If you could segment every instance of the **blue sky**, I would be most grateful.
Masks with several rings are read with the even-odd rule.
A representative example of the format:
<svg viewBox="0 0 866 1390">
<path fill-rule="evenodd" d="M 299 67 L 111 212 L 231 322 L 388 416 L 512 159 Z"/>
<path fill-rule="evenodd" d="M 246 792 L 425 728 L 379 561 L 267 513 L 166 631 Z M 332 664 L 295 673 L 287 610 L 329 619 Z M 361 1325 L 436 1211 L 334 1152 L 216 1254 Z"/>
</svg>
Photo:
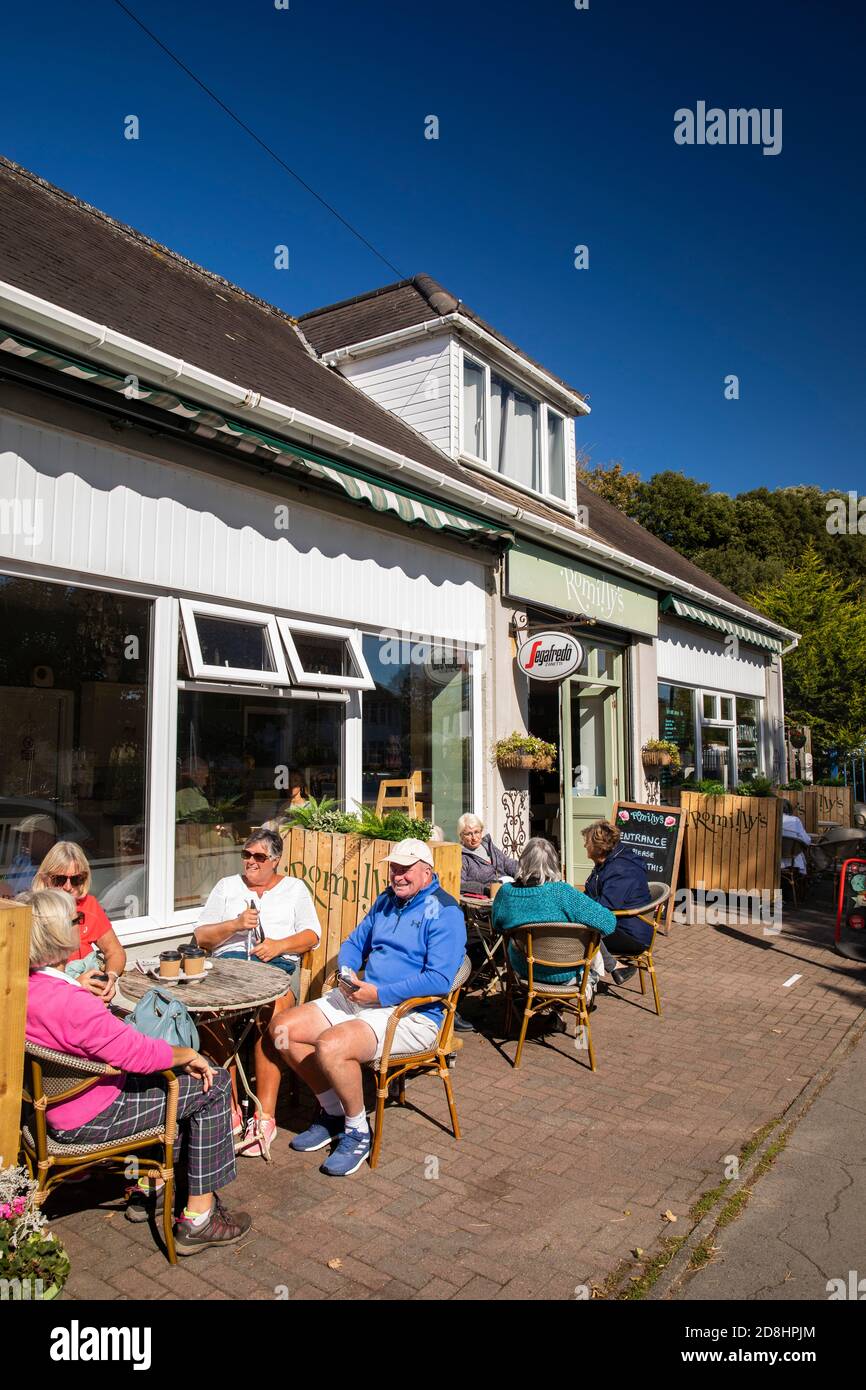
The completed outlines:
<svg viewBox="0 0 866 1390">
<path fill-rule="evenodd" d="M 725 490 L 807 483 L 863 490 L 864 224 L 862 62 L 864 25 L 859 5 L 831 0 L 730 0 L 724 5 L 595 1 L 579 12 L 571 0 L 412 3 L 292 0 L 286 11 L 265 0 L 180 5 L 163 0 L 128 0 L 131 9 L 403 273 L 429 272 L 537 359 L 590 395 L 593 414 L 577 433 L 597 461 L 617 458 L 644 475 L 674 467 Z M 389 282 L 396 277 L 229 120 L 110 0 L 77 5 L 50 0 L 4 14 L 4 71 L 0 94 L 2 153 L 294 314 Z M 766 157 L 759 146 L 679 146 L 674 141 L 674 110 L 707 106 L 782 108 L 782 153 Z M 123 139 L 124 116 L 140 119 L 140 139 Z M 589 246 L 589 270 L 573 268 L 576 244 Z M 289 246 L 290 269 L 273 268 L 277 244 Z M 425 116 L 439 117 L 439 140 L 424 139 Z M 739 376 L 739 400 L 724 399 L 727 375 Z"/>
</svg>

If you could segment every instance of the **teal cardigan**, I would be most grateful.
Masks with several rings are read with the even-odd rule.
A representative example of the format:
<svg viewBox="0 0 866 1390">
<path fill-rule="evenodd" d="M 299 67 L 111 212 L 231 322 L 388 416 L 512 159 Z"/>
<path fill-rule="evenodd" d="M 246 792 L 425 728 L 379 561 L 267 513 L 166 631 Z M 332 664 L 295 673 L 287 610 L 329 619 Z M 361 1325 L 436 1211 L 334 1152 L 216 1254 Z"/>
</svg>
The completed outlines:
<svg viewBox="0 0 866 1390">
<path fill-rule="evenodd" d="M 561 881 L 552 881 L 540 885 L 525 887 L 504 883 L 493 900 L 491 918 L 493 928 L 498 932 L 508 932 L 515 928 L 537 922 L 570 922 L 587 926 L 607 936 L 616 929 L 616 918 L 612 912 L 570 885 Z M 566 983 L 574 978 L 574 972 L 558 970 L 554 967 L 537 966 L 534 970 L 535 978 L 555 983 Z M 514 943 L 508 942 L 510 960 L 519 974 L 526 975 L 527 967 L 523 954 Z"/>
</svg>

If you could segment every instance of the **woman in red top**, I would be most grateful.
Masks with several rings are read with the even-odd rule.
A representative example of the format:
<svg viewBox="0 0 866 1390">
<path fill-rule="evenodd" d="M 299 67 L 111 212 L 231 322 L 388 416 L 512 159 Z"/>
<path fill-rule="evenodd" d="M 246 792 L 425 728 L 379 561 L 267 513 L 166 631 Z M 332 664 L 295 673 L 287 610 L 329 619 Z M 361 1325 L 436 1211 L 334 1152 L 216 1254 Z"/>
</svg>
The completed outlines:
<svg viewBox="0 0 866 1390">
<path fill-rule="evenodd" d="M 90 970 L 84 972 L 77 978 L 82 986 L 109 1003 L 116 993 L 117 981 L 126 964 L 126 954 L 98 900 L 90 893 L 91 873 L 88 861 L 81 847 L 73 842 L 59 841 L 46 854 L 33 880 L 33 890 L 58 889 L 74 897 L 81 943 L 69 959 L 76 960 L 83 959 L 94 949 L 98 949 L 104 957 L 108 983 L 103 983 L 94 978 L 98 971 Z"/>
</svg>

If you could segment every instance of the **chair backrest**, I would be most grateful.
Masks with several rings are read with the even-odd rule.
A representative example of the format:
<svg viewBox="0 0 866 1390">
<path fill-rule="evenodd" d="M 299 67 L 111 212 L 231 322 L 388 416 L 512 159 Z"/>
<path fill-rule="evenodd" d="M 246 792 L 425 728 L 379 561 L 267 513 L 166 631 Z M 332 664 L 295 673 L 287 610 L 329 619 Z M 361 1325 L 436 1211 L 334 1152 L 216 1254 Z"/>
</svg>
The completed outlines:
<svg viewBox="0 0 866 1390">
<path fill-rule="evenodd" d="M 576 973 L 579 969 L 589 966 L 597 951 L 601 938 L 601 932 L 579 924 L 564 922 L 542 922 L 522 925 L 512 929 L 509 935 L 512 940 L 517 939 L 517 945 L 526 958 L 531 984 L 535 966 L 553 967 L 561 971 L 572 970 Z M 581 994 L 585 991 L 588 978 L 588 970 L 584 968 L 580 985 Z"/>
<path fill-rule="evenodd" d="M 52 1103 L 57 1103 L 73 1098 L 96 1084 L 102 1076 L 120 1074 L 117 1069 L 108 1064 L 77 1057 L 27 1042 L 25 1046 L 25 1058 L 29 1061 L 33 1084 L 31 1098 L 34 1104 L 43 1099 Z"/>
<path fill-rule="evenodd" d="M 612 910 L 615 917 L 638 917 L 652 927 L 653 935 L 649 944 L 645 949 L 652 949 L 656 931 L 661 921 L 661 910 L 671 896 L 672 890 L 669 885 L 661 881 L 650 881 L 648 885 L 650 896 L 649 902 L 641 906 L 622 909 Z"/>
<path fill-rule="evenodd" d="M 460 990 L 470 976 L 472 967 L 471 962 L 468 956 L 464 956 L 463 961 L 455 977 L 448 995 L 444 997 L 443 1002 L 445 1011 L 440 1029 L 437 1047 L 447 1051 L 450 1046 L 453 1033 L 456 1008 Z"/>
<path fill-rule="evenodd" d="M 804 851 L 806 847 L 804 843 L 795 837 L 783 836 L 781 844 L 781 856 L 783 860 L 786 859 L 793 860 L 798 853 Z"/>
</svg>

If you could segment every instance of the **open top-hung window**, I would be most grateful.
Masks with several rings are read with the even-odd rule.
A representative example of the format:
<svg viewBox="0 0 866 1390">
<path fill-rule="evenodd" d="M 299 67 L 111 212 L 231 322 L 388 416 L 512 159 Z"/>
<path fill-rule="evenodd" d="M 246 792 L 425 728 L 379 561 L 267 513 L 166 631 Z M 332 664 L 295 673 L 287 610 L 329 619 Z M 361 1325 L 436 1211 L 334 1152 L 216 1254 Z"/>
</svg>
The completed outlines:
<svg viewBox="0 0 866 1390">
<path fill-rule="evenodd" d="M 287 651 L 292 680 L 296 685 L 344 689 L 374 689 L 375 685 L 364 657 L 360 634 L 357 630 L 280 617 L 277 621 Z"/>
<path fill-rule="evenodd" d="M 191 677 L 199 679 L 250 682 L 280 686 L 289 685 L 289 675 L 275 617 L 270 614 L 192 600 L 180 599 L 184 640 Z"/>
</svg>

